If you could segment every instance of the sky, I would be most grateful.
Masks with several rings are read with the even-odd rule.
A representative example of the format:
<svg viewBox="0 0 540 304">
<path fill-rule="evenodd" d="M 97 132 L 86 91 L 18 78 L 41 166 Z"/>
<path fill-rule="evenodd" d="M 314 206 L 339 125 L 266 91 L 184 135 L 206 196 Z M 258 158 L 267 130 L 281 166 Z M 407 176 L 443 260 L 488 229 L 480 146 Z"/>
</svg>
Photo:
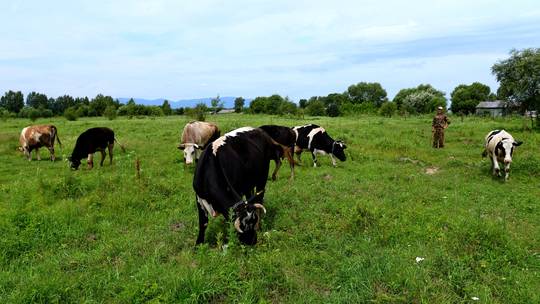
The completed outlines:
<svg viewBox="0 0 540 304">
<path fill-rule="evenodd" d="M 195 1 L 167 0 L 130 1 L 126 0 L 33 1 L 29 0 L 1 0 L 0 5 L 0 94 L 9 90 L 19 90 L 26 94 L 34 90 L 54 97 L 66 94 L 92 97 L 100 93 L 114 97 L 165 98 L 172 100 L 219 96 L 241 96 L 249 98 L 279 94 L 295 100 L 345 91 L 349 85 L 361 82 L 380 82 L 391 98 L 401 89 L 428 83 L 450 95 L 455 86 L 478 81 L 487 84 L 496 92 L 498 85 L 490 70 L 493 64 L 508 57 L 509 50 L 540 46 L 540 4 L 539 0 L 489 1 L 460 0 L 446 1 L 383 1 L 318 1 L 199 0 Z"/>
</svg>

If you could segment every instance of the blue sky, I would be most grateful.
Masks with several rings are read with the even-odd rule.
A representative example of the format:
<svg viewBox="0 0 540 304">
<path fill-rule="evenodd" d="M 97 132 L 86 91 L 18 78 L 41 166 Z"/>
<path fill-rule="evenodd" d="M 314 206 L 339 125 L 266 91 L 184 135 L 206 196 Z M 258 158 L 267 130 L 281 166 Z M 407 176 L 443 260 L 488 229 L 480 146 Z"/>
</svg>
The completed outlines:
<svg viewBox="0 0 540 304">
<path fill-rule="evenodd" d="M 457 84 L 481 81 L 496 90 L 497 84 L 489 69 L 496 61 L 506 58 L 511 48 L 540 47 L 540 1 L 386 1 L 280 1 L 206 1 L 155 0 L 147 1 L 104 1 L 100 0 L 64 1 L 18 1 L 2 0 L 0 6 L 0 93 L 10 90 L 37 91 L 54 97 L 65 94 L 94 97 L 98 92 L 116 97 L 165 98 L 173 100 L 221 95 L 253 97 L 277 93 L 295 100 L 344 91 L 351 84 L 363 81 L 381 83 L 391 98 L 402 88 L 429 83 L 449 94 Z"/>
</svg>

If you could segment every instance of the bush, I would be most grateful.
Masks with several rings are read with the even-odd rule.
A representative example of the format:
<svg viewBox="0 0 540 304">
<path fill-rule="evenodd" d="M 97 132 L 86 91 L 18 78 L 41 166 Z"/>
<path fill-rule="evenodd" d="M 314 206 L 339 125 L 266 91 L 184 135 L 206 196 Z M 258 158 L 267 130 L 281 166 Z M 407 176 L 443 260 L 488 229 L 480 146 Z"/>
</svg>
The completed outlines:
<svg viewBox="0 0 540 304">
<path fill-rule="evenodd" d="M 117 110 L 115 106 L 114 105 L 110 105 L 108 106 L 107 106 L 104 112 L 104 116 L 108 118 L 109 120 L 113 120 L 117 118 Z"/>
<path fill-rule="evenodd" d="M 78 113 L 79 111 L 74 107 L 68 107 L 64 112 L 64 117 L 69 121 L 75 121 L 79 117 Z"/>
<path fill-rule="evenodd" d="M 203 103 L 199 103 L 193 108 L 187 108 L 185 109 L 185 113 L 189 116 L 198 121 L 205 121 L 207 112 L 208 110 L 207 106 Z"/>
<path fill-rule="evenodd" d="M 323 102 L 319 100 L 314 100 L 307 105 L 306 109 L 306 113 L 311 116 L 324 116 L 325 114 L 325 107 Z"/>
<path fill-rule="evenodd" d="M 336 117 L 341 115 L 341 112 L 339 107 L 338 104 L 334 103 L 332 103 L 328 105 L 326 109 L 326 114 L 330 117 Z"/>
<path fill-rule="evenodd" d="M 391 102 L 384 102 L 381 107 L 379 111 L 380 115 L 387 117 L 391 117 L 395 114 L 397 110 L 397 106 L 395 103 Z"/>
</svg>

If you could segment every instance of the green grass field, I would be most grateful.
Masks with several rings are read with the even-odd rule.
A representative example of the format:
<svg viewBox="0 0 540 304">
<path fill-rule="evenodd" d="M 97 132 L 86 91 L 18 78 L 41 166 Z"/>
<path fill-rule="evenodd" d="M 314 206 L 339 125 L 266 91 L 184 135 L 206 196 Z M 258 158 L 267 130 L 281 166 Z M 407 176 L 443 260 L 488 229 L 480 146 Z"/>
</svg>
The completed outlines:
<svg viewBox="0 0 540 304">
<path fill-rule="evenodd" d="M 35 122 L 56 124 L 63 147 L 55 147 L 61 160 L 51 163 L 46 149 L 41 150 L 42 160 L 29 162 L 17 151 L 19 131 L 31 122 L 21 119 L 0 121 L 0 303 L 58 302 L 99 303 L 237 302 L 246 303 L 540 303 L 540 133 L 528 131 L 521 119 L 454 118 L 446 133 L 447 147 L 441 151 L 430 148 L 431 117 L 389 119 L 377 117 L 291 119 L 276 117 L 233 114 L 207 117 L 225 131 L 247 125 L 278 124 L 291 126 L 309 123 L 321 124 L 336 139 L 343 139 L 348 145 L 348 160 L 333 168 L 328 157 L 319 157 L 321 167 L 313 169 L 310 154 L 303 153 L 303 166 L 297 168 L 295 181 L 288 182 L 289 168 L 284 164 L 276 182 L 268 181 L 265 202 L 268 213 L 263 219 L 258 245 L 245 248 L 238 243 L 232 225 L 224 222 L 222 217 L 210 220 L 206 245 L 194 248 L 198 227 L 192 180 L 194 169 L 184 167 L 181 153 L 176 148 L 181 130 L 189 118 L 183 117 L 109 120 L 98 118 L 69 122 L 61 118 Z M 78 134 L 93 126 L 110 126 L 128 150 L 124 154 L 116 146 L 113 166 L 96 167 L 89 172 L 84 161 L 80 171 L 70 171 L 67 160 Z M 525 143 L 516 150 L 508 183 L 491 176 L 489 160 L 481 158 L 484 134 L 495 128 L 504 128 Z M 135 161 L 138 157 L 141 164 L 141 179 L 136 178 Z"/>
</svg>

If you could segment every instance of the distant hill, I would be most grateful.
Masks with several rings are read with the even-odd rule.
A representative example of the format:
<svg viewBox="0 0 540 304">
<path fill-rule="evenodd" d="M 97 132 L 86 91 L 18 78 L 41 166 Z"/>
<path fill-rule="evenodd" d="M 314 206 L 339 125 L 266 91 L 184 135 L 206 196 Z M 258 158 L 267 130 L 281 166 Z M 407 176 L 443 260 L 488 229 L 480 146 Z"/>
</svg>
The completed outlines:
<svg viewBox="0 0 540 304">
<path fill-rule="evenodd" d="M 176 100 L 178 101 L 168 100 L 172 108 L 193 107 L 200 103 L 203 103 L 210 107 L 211 101 L 213 97 L 206 98 L 190 99 Z M 161 106 L 163 104 L 164 98 L 153 99 L 133 98 L 136 104 Z M 227 97 L 220 97 L 220 99 L 223 103 L 225 108 L 234 108 L 234 100 L 238 97 L 225 96 Z M 128 102 L 130 98 L 118 98 L 119 101 L 124 104 Z M 249 106 L 252 99 L 248 98 L 245 98 L 245 107 Z"/>
</svg>

